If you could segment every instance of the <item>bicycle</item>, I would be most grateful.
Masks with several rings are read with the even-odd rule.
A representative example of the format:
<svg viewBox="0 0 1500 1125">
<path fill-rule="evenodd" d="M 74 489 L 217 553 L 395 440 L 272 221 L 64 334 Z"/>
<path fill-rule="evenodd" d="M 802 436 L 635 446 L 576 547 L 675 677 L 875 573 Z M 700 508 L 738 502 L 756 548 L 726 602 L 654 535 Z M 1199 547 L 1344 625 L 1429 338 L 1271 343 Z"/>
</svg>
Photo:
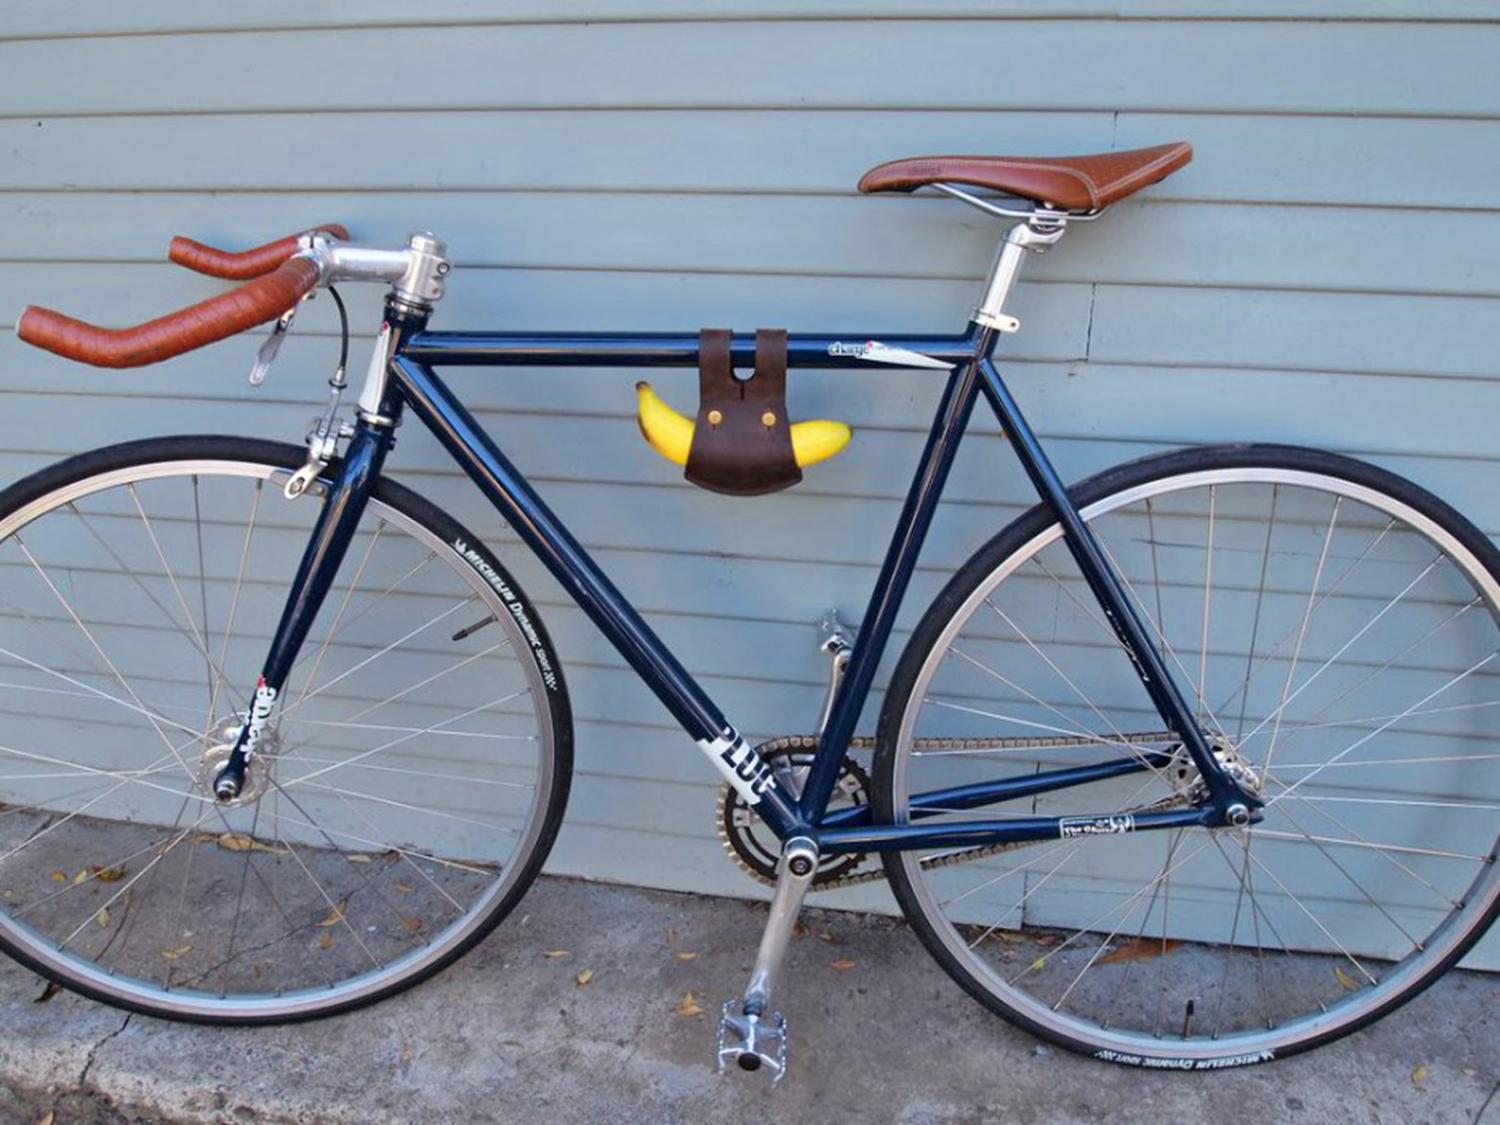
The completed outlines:
<svg viewBox="0 0 1500 1125">
<path fill-rule="evenodd" d="M 1500 910 L 1493 733 L 1500 555 L 1460 513 L 1406 479 L 1341 455 L 1280 445 L 1203 446 L 1148 456 L 1065 487 L 993 362 L 997 339 L 1021 327 L 1005 308 L 1025 258 L 1191 159 L 1187 144 L 1072 158 L 933 157 L 882 164 L 860 180 L 861 191 L 936 189 L 1010 223 L 967 330 L 953 336 L 854 334 L 718 339 L 718 363 L 850 369 L 890 363 L 945 379 L 930 431 L 854 642 L 831 620 L 823 632 L 832 672 L 819 731 L 749 745 L 433 370 L 435 366 L 665 367 L 707 364 L 709 345 L 691 334 L 457 332 L 428 327 L 450 270 L 443 242 L 421 233 L 399 247 L 361 246 L 330 225 L 237 255 L 178 238 L 172 259 L 243 286 L 142 326 L 110 332 L 34 307 L 17 324 L 22 340 L 105 367 L 147 364 L 273 321 L 251 377 L 262 379 L 301 299 L 342 282 L 387 284 L 383 322 L 351 424 L 339 421 L 349 327 L 327 406 L 303 447 L 236 435 L 159 438 L 98 449 L 40 471 L 0 493 L 0 548 L 6 566 L 0 766 L 0 948 L 42 975 L 97 1000 L 157 1016 L 228 1024 L 304 1019 L 358 1008 L 422 981 L 472 948 L 510 912 L 543 865 L 568 799 L 574 734 L 564 671 L 538 611 L 499 556 L 455 518 L 383 473 L 398 423 L 415 415 L 724 776 L 718 821 L 734 859 L 775 890 L 749 985 L 720 1018 L 717 1064 L 786 1073 L 786 1023 L 770 1002 L 806 894 L 885 877 L 912 928 L 949 975 L 983 1005 L 1043 1038 L 1100 1059 L 1150 1068 L 1211 1069 L 1283 1058 L 1353 1032 L 1415 996 L 1474 947 Z M 979 399 L 992 408 L 1039 501 L 978 549 L 949 579 L 904 645 L 872 738 L 855 733 L 957 448 Z"/>
</svg>

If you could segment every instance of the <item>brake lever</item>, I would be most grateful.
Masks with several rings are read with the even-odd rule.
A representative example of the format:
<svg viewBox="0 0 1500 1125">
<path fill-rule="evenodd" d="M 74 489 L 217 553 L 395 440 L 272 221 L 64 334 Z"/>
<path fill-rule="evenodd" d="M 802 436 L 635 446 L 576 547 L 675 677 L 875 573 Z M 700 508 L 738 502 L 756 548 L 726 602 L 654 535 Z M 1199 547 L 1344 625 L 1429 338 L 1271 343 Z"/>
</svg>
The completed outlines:
<svg viewBox="0 0 1500 1125">
<path fill-rule="evenodd" d="M 249 384 L 253 387 L 259 387 L 263 382 L 280 349 L 283 340 L 296 315 L 298 305 L 294 305 L 276 320 L 270 334 L 260 347 L 249 375 Z"/>
</svg>

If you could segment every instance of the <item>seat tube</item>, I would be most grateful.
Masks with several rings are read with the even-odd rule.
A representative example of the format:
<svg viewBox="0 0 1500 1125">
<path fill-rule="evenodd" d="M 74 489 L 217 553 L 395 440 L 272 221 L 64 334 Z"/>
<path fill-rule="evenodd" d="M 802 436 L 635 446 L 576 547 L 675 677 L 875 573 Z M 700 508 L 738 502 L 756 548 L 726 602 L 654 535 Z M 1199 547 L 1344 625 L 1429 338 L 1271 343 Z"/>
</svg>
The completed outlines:
<svg viewBox="0 0 1500 1125">
<path fill-rule="evenodd" d="M 231 799 L 242 791 L 246 766 L 283 690 L 301 648 L 341 566 L 379 476 L 393 437 L 392 433 L 400 407 L 399 401 L 390 404 L 378 419 L 361 417 L 339 468 L 338 475 L 328 489 L 310 539 L 302 555 L 251 702 L 249 715 L 242 725 L 234 750 L 215 781 L 215 793 L 222 799 Z"/>
</svg>

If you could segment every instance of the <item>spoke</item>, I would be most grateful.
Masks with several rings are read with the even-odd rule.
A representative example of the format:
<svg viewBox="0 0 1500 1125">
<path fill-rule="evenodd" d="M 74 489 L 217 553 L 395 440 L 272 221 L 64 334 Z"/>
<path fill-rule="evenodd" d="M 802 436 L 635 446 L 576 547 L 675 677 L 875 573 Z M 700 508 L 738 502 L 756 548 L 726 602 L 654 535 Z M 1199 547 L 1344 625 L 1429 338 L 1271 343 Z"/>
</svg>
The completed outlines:
<svg viewBox="0 0 1500 1125">
<path fill-rule="evenodd" d="M 1363 563 L 1397 523 L 1396 519 L 1391 519 L 1386 525 L 1354 560 L 1328 588 L 1318 602 L 1319 607 L 1340 589 L 1342 585 Z M 1254 673 L 1245 681 L 1243 685 L 1223 701 L 1220 705 L 1221 710 L 1226 707 L 1244 691 L 1248 690 L 1249 683 L 1277 657 L 1293 639 L 1297 632 L 1295 624 L 1271 649 L 1256 667 Z"/>
<path fill-rule="evenodd" d="M 1356 683 L 1343 690 L 1309 718 L 1309 722 L 1314 722 L 1320 719 L 1341 701 L 1382 674 L 1448 625 L 1476 606 L 1482 604 L 1482 598 L 1476 597 L 1467 603 Z"/>
<path fill-rule="evenodd" d="M 1262 782 L 1269 772 L 1279 734 L 1282 714 L 1291 698 L 1289 694 L 1305 640 L 1308 627 L 1316 603 L 1316 597 L 1336 525 L 1343 497 L 1338 495 L 1334 501 L 1328 525 L 1309 592 L 1307 603 L 1298 631 L 1297 638 L 1283 688 L 1279 705 L 1273 713 L 1275 724 L 1273 728 L 1270 743 L 1262 769 Z M 1252 735 L 1265 725 L 1264 721 L 1251 731 Z M 1316 677 L 1316 673 L 1302 687 Z"/>
<path fill-rule="evenodd" d="M 1458 683 L 1490 662 L 1500 653 L 1492 652 L 1476 663 L 1380 726 L 1340 751 L 1321 766 L 1302 777 L 1266 803 L 1267 808 L 1283 799 L 1328 768 L 1414 712 L 1423 705 Z"/>
<path fill-rule="evenodd" d="M 211 628 L 207 597 L 207 580 L 201 516 L 200 483 L 198 474 L 194 473 L 192 479 L 194 518 L 197 548 L 201 614 L 207 677 L 207 696 L 209 707 L 205 720 L 206 727 L 213 724 L 213 703 L 219 682 L 223 677 L 222 672 L 216 669 L 209 653 L 211 633 Z"/>
<path fill-rule="evenodd" d="M 1052 1006 L 1054 1011 L 1059 1010 L 1089 970 L 1105 952 L 1123 928 L 1131 912 L 1126 912 L 1090 956 Z M 1158 876 L 1152 881 L 1154 886 L 1138 933 L 1143 934 L 1159 893 L 1168 882 L 1171 866 L 1171 860 L 1182 834 L 1180 829 L 1169 834 L 1167 853 Z"/>
<path fill-rule="evenodd" d="M 1275 517 L 1279 496 L 1279 483 L 1272 485 L 1271 499 L 1257 587 L 1257 592 L 1245 667 L 1245 674 L 1239 690 L 1241 703 L 1236 725 L 1236 745 L 1243 736 L 1248 698 L 1248 688 L 1253 672 L 1255 651 L 1258 638 L 1264 599 L 1271 545 L 1275 527 Z"/>
<path fill-rule="evenodd" d="M 104 651 L 93 634 L 83 622 L 65 597 L 38 563 L 20 537 L 16 535 L 13 540 L 76 625 L 83 633 L 92 647 L 133 701 L 140 712 L 145 715 L 163 742 L 174 755 L 190 779 L 195 778 L 192 769 L 177 753 L 170 740 L 152 713 L 146 709 L 133 689 Z M 69 678 L 58 673 L 61 678 Z"/>
<path fill-rule="evenodd" d="M 1277 736 L 1286 707 L 1293 702 L 1338 659 L 1405 597 L 1441 560 L 1441 555 L 1390 601 L 1309 676 L 1289 696 L 1284 693 L 1280 704 L 1272 714 L 1261 720 L 1246 737 L 1252 737 L 1274 719 L 1275 724 L 1265 766 L 1268 771 Z M 1287 686 L 1289 686 L 1296 667 L 1297 659 L 1295 654 L 1288 675 Z M 1302 646 L 1299 637 L 1298 652 Z"/>
<path fill-rule="evenodd" d="M 343 829 L 328 828 L 306 821 L 302 821 L 273 812 L 272 816 L 280 823 L 296 827 L 302 827 L 360 845 L 362 849 L 381 852 L 395 850 L 395 846 L 377 839 L 360 835 Z M 494 872 L 483 867 L 464 863 L 407 847 L 403 849 L 407 854 L 439 866 L 492 879 Z"/>
<path fill-rule="evenodd" d="M 132 581 L 161 613 L 166 622 L 194 648 L 212 666 L 212 661 L 208 656 L 205 644 L 193 634 L 184 629 L 167 607 L 145 583 L 138 572 L 125 561 L 103 535 L 72 501 L 66 507 L 76 516 L 93 539 L 107 552 L 120 568 L 121 573 L 129 577 Z"/>
<path fill-rule="evenodd" d="M 383 848 L 386 853 L 394 852 L 409 867 L 435 891 L 448 902 L 461 917 L 467 913 L 466 908 L 450 895 L 446 889 L 429 875 L 424 869 L 414 862 L 406 850 L 398 845 L 392 844 Z M 343 806 L 363 823 L 371 831 L 379 831 L 379 826 L 373 823 L 367 814 L 347 799 L 340 790 L 333 790 Z M 304 816 L 309 815 L 298 805 Z"/>
<path fill-rule="evenodd" d="M 1381 766 L 1486 761 L 1500 760 L 1500 753 L 1490 754 L 1435 756 L 1427 757 L 1411 757 L 1334 763 L 1331 768 L 1347 768 Z M 1278 764 L 1278 775 L 1290 770 L 1313 770 L 1331 767 L 1321 763 L 1284 763 Z M 1350 724 L 1326 724 L 1327 726 L 1366 725 L 1374 720 L 1357 720 Z M 1429 714 L 1434 712 L 1426 711 L 1415 714 Z"/>
<path fill-rule="evenodd" d="M 333 621 L 318 650 L 313 665 L 304 682 L 296 702 L 300 704 L 306 696 L 311 685 L 315 680 L 325 655 L 338 631 L 346 611 L 358 587 L 369 560 L 387 525 L 382 519 L 378 524 L 352 578 Z"/>
<path fill-rule="evenodd" d="M 1162 649 L 1186 680 L 1192 684 L 1193 678 L 1177 653 L 1170 644 L 1159 622 L 1153 619 L 1145 604 L 1106 543 L 1100 538 L 1099 545 L 1120 580 L 1130 599 L 1154 631 Z M 1218 733 L 1227 739 L 1227 735 L 1215 712 L 1205 704 L 1204 713 Z"/>
<path fill-rule="evenodd" d="M 521 789 L 535 791 L 535 785 L 489 778 L 483 778 L 434 772 L 429 770 L 417 770 L 370 763 L 359 763 L 353 768 L 420 777 L 424 779 L 457 781 L 466 786 L 479 785 Z M 296 761 L 311 764 L 341 766 L 345 764 L 342 760 L 324 758 L 299 754 Z"/>
<path fill-rule="evenodd" d="M 1335 867 L 1362 896 L 1373 906 L 1412 944 L 1413 949 L 1422 949 L 1422 943 L 1411 935 L 1390 913 L 1381 903 L 1377 901 L 1359 881 L 1328 850 L 1319 840 L 1307 831 L 1288 809 L 1284 808 L 1280 811 L 1297 831 L 1301 833 L 1307 842 L 1311 842 L 1330 864 Z"/>
<path fill-rule="evenodd" d="M 1354 833 L 1354 838 L 1345 838 L 1313 835 L 1304 830 L 1294 834 L 1255 826 L 1248 829 L 1254 836 L 1293 842 L 1307 841 L 1386 853 L 1406 854 L 1458 860 L 1476 863 L 1488 863 L 1490 856 L 1406 845 L 1370 842 Z M 1450 905 L 1456 905 L 1454 900 L 1406 868 L 1401 868 L 1441 897 Z M 1293 800 L 1303 800 L 1300 794 Z"/>
<path fill-rule="evenodd" d="M 79 688 L 85 694 L 105 700 L 141 715 L 151 721 L 153 725 L 164 724 L 199 738 L 203 737 L 203 732 L 147 708 L 131 693 L 136 702 L 131 703 L 46 666 L 1 646 L 0 655 L 13 660 Z M 47 689 L 34 688 L 30 690 L 43 691 Z"/>
<path fill-rule="evenodd" d="M 329 908 L 331 917 L 336 917 L 339 924 L 345 929 L 368 958 L 376 970 L 383 968 L 383 964 L 368 947 L 359 934 L 349 922 L 347 916 L 351 904 L 347 900 L 336 902 L 313 873 L 284 834 L 279 834 L 279 841 L 297 865 L 307 877 Z M 279 822 L 282 818 L 273 811 L 272 817 Z"/>
<path fill-rule="evenodd" d="M 257 478 L 255 483 L 250 512 L 239 560 L 218 661 L 221 670 L 226 667 L 251 546 L 257 523 L 259 507 L 263 493 L 264 480 Z M 229 686 L 232 692 L 234 688 L 227 680 L 216 684 L 210 702 L 208 722 L 211 728 L 217 714 L 221 686 Z"/>
<path fill-rule="evenodd" d="M 535 735 L 520 735 L 486 732 L 458 731 L 425 731 L 421 728 L 389 724 L 360 723 L 330 720 L 317 720 L 300 718 L 294 721 L 307 725 L 358 730 L 378 731 L 389 733 L 431 733 L 450 738 L 532 742 L 537 740 Z M 298 752 L 299 760 L 313 760 L 308 755 Z"/>
<path fill-rule="evenodd" d="M 307 783 L 314 778 L 365 760 L 372 756 L 423 735 L 439 730 L 445 726 L 528 694 L 530 689 L 526 688 L 480 705 L 433 725 L 388 741 L 370 750 L 362 752 L 335 765 L 326 766 L 288 780 L 285 787 Z"/>
<path fill-rule="evenodd" d="M 1035 643 L 992 599 L 986 597 L 985 602 L 1017 635 L 1068 687 L 1101 722 L 1111 730 L 1120 745 L 1128 747 L 1123 733 L 1113 721 L 1106 717 L 1087 694 L 1054 662 Z M 1160 768 L 1150 761 L 1149 757 L 1132 749 L 1143 765 L 1165 781 L 1167 776 Z"/>
<path fill-rule="evenodd" d="M 951 652 L 978 668 L 985 673 L 1055 715 L 1064 722 L 1073 724 L 1074 728 L 1073 732 L 1088 742 L 1104 741 L 1101 737 L 1092 732 L 1055 706 L 1043 700 L 1031 692 L 962 650 L 955 643 L 950 645 Z"/>
<path fill-rule="evenodd" d="M 211 802 L 210 807 L 191 825 L 181 830 L 174 839 L 157 853 L 149 863 L 134 876 L 130 878 L 101 905 L 90 910 L 86 918 L 61 941 L 57 943 L 56 949 L 62 950 L 95 919 L 117 901 L 148 873 L 152 871 L 185 839 L 193 833 L 215 809 Z"/>
<path fill-rule="evenodd" d="M 317 689 L 305 692 L 296 702 L 282 711 L 283 720 L 305 704 L 350 676 L 384 656 L 409 640 L 462 609 L 476 599 L 477 594 L 471 594 L 462 600 L 404 635 L 325 683 Z"/>
<path fill-rule="evenodd" d="M 1450 907 L 1457 908 L 1459 904 L 1424 877 L 1396 858 L 1397 854 L 1427 854 L 1438 858 L 1467 858 L 1481 862 L 1489 862 L 1488 857 L 1475 856 L 1467 857 L 1462 853 L 1444 852 L 1433 849 L 1423 849 L 1406 846 L 1374 843 L 1331 811 L 1319 805 L 1309 805 L 1310 809 L 1353 839 L 1322 838 L 1324 843 L 1355 847 L 1364 847 L 1375 851 L 1391 865 L 1431 892 Z M 1253 830 L 1255 834 L 1275 837 L 1275 831 L 1255 826 Z M 1276 784 L 1285 788 L 1285 784 L 1278 779 L 1271 778 Z M 1301 795 L 1293 795 L 1292 800 L 1302 800 Z"/>
<path fill-rule="evenodd" d="M 434 682 L 496 651 L 509 645 L 509 637 L 496 644 L 464 658 L 417 682 L 392 694 L 379 702 L 371 704 L 347 717 L 345 722 L 350 723 L 365 716 Z"/>
<path fill-rule="evenodd" d="M 1212 566 L 1216 503 L 1216 484 L 1209 486 L 1209 503 L 1204 575 L 1204 590 L 1200 644 L 1200 667 L 1197 688 L 1197 722 L 1202 726 L 1204 713 L 1204 698 L 1207 681 L 1208 641 L 1210 618 L 1212 575 Z"/>
<path fill-rule="evenodd" d="M 155 532 L 154 526 L 145 512 L 133 481 L 127 487 L 135 507 L 141 519 L 158 559 L 162 565 L 189 627 L 195 647 L 205 662 L 205 670 L 210 687 L 208 694 L 212 699 L 212 683 L 224 677 L 214 663 L 208 645 L 193 616 L 175 573 L 168 560 Z"/>
<path fill-rule="evenodd" d="M 405 810 L 436 818 L 479 827 L 492 832 L 502 832 L 518 835 L 520 830 L 503 825 L 491 824 L 471 818 L 403 802 L 393 799 L 321 783 L 305 782 L 309 788 L 336 793 L 341 796 Z M 298 806 L 305 816 L 309 815 Z"/>
<path fill-rule="evenodd" d="M 361 619 L 405 583 L 421 571 L 430 562 L 437 557 L 436 552 L 429 550 L 422 559 L 353 614 L 344 625 L 352 625 Z M 315 654 L 305 649 L 291 667 L 293 672 L 308 660 L 313 659 Z"/>
<path fill-rule="evenodd" d="M 1130 908 L 1134 902 L 1153 888 L 1158 880 L 1168 872 L 1164 872 L 1121 902 L 1105 910 L 1085 926 L 1077 930 L 1073 935 L 1009 979 L 1008 983 L 1013 985 L 1017 980 L 1031 972 L 1040 971 L 1051 957 L 1070 947 L 1086 934 L 1094 932 L 1096 927 L 1121 910 Z M 1211 831 L 1205 840 L 1172 866 L 1169 870 L 1173 871 L 1190 861 L 1214 840 Z"/>
<path fill-rule="evenodd" d="M 1072 844 L 1058 862 L 1049 869 L 1043 877 L 1026 889 L 1016 903 L 1012 904 L 995 922 L 983 931 L 979 937 L 969 944 L 968 948 L 972 950 L 992 934 L 1003 927 L 1005 921 L 1018 912 L 1023 912 L 1026 903 L 1030 897 L 1050 880 L 1082 846 L 1081 840 Z M 1027 870 L 1043 859 L 1050 857 L 1066 845 L 1058 844 L 1024 864 L 1008 870 L 1006 875 Z M 1020 921 L 1024 924 L 1024 912 Z M 998 880 L 989 880 L 990 884 Z"/>
<path fill-rule="evenodd" d="M 1257 867 L 1271 878 L 1293 904 L 1297 906 L 1338 949 L 1349 962 L 1373 985 L 1378 985 L 1378 981 L 1347 949 L 1332 933 L 1302 902 L 1262 860 L 1255 856 L 1247 853 L 1247 857 Z"/>
</svg>

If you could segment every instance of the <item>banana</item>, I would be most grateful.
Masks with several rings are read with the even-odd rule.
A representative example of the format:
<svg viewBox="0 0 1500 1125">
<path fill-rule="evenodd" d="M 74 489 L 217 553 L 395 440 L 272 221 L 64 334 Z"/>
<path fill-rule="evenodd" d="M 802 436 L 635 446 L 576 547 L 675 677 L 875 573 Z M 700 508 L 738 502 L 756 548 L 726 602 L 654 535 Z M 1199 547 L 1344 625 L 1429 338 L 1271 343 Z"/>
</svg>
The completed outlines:
<svg viewBox="0 0 1500 1125">
<path fill-rule="evenodd" d="M 636 384 L 638 399 L 638 423 L 643 436 L 658 453 L 675 464 L 686 465 L 692 442 L 695 422 L 676 411 L 659 397 L 648 382 L 641 381 Z M 846 446 L 852 437 L 852 429 L 844 423 L 830 420 L 813 420 L 793 424 L 789 430 L 796 464 L 803 468 L 832 458 Z"/>
</svg>

